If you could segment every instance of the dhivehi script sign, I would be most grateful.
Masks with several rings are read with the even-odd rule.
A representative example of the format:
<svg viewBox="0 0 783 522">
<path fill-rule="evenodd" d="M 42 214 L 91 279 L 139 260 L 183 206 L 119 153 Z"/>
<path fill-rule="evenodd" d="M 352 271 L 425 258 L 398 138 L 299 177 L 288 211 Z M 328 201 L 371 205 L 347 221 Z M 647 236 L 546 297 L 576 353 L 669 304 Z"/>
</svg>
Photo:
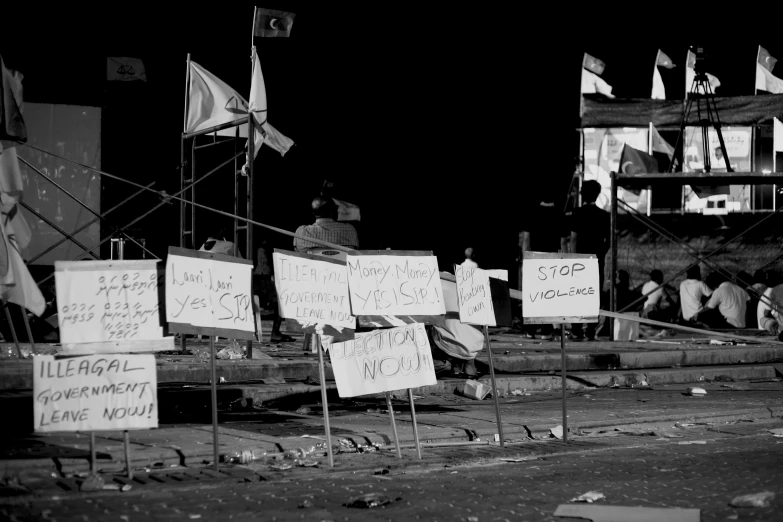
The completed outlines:
<svg viewBox="0 0 783 522">
<path fill-rule="evenodd" d="M 338 328 L 356 329 L 356 321 L 351 312 L 346 264 L 326 258 L 319 259 L 315 256 L 281 251 L 274 251 L 273 256 L 275 280 L 280 316 L 285 318 L 294 319 L 303 324 L 312 324 L 328 325 Z"/>
<path fill-rule="evenodd" d="M 597 257 L 591 254 L 573 254 L 525 252 L 522 269 L 522 311 L 524 323 L 534 323 L 593 322 L 597 321 L 600 307 L 600 289 Z"/>
<path fill-rule="evenodd" d="M 372 394 L 436 384 L 436 380 L 429 341 L 424 325 L 419 322 L 399 327 L 356 333 L 354 340 L 329 344 L 326 338 L 323 339 L 325 348 L 329 351 L 332 367 L 340 397 L 349 397 Z"/>
<path fill-rule="evenodd" d="M 251 340 L 255 338 L 255 320 L 251 304 L 252 272 L 253 267 L 251 261 L 222 254 L 169 247 L 165 274 L 166 316 L 171 331 L 180 333 L 218 335 L 230 338 Z"/>
<path fill-rule="evenodd" d="M 431 255 L 354 255 L 348 254 L 347 259 L 348 279 L 352 311 L 355 316 L 377 315 L 388 316 L 406 316 L 445 315 L 445 303 L 440 281 L 437 258 Z"/>
<path fill-rule="evenodd" d="M 105 352 L 114 349 L 128 351 L 140 351 L 169 350 L 173 348 L 173 337 L 163 338 L 159 306 L 159 287 L 164 283 L 156 260 L 120 260 L 116 261 L 55 261 L 55 280 L 60 338 L 65 350 L 71 353 L 75 351 Z"/>
<path fill-rule="evenodd" d="M 56 359 L 52 356 L 45 355 L 33 357 L 34 387 L 34 432 L 40 432 L 145 429 L 158 427 L 156 366 L 154 354 L 129 355 L 107 354 Z"/>
</svg>

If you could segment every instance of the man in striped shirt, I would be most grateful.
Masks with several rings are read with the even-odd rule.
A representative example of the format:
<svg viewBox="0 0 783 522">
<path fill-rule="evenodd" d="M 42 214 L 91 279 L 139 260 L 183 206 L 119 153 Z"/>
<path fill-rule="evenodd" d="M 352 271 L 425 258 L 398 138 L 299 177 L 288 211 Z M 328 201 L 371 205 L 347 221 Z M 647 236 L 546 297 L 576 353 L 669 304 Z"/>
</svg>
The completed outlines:
<svg viewBox="0 0 783 522">
<path fill-rule="evenodd" d="M 300 226 L 296 231 L 296 235 L 314 238 L 355 249 L 359 247 L 357 231 L 350 223 L 337 222 L 338 207 L 332 198 L 319 196 L 312 200 L 312 210 L 316 219 L 314 224 Z M 322 249 L 326 246 L 296 237 L 293 242 L 296 251 L 306 253 L 313 249 Z"/>
</svg>

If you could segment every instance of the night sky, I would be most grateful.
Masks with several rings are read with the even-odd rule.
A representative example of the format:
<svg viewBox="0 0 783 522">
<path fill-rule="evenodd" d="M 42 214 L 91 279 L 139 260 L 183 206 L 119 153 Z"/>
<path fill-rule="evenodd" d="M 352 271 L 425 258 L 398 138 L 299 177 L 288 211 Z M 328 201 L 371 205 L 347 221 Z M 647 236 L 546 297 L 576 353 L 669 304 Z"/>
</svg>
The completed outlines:
<svg viewBox="0 0 783 522">
<path fill-rule="evenodd" d="M 773 56 L 783 59 L 783 45 L 770 38 L 715 37 L 689 40 L 670 34 L 683 24 L 672 22 L 655 26 L 652 37 L 642 28 L 622 36 L 584 24 L 583 13 L 571 12 L 570 22 L 557 19 L 554 13 L 530 13 L 485 7 L 422 7 L 417 3 L 364 3 L 362 8 L 327 3 L 279 2 L 262 6 L 297 13 L 291 38 L 255 39 L 268 91 L 269 122 L 297 143 L 285 157 L 264 146 L 255 164 L 257 175 L 256 216 L 259 221 L 290 230 L 311 221 L 308 204 L 326 178 L 335 182 L 338 197 L 362 206 L 361 247 L 434 250 L 443 266 L 458 260 L 465 246 L 476 246 L 482 267 L 513 268 L 518 232 L 528 206 L 543 190 L 564 198 L 578 150 L 579 82 L 584 51 L 606 62 L 605 78 L 618 97 L 649 97 L 657 48 L 661 47 L 678 66 L 672 70 L 660 69 L 670 100 L 684 95 L 685 56 L 689 44 L 704 44 L 713 65 L 707 69 L 722 81 L 718 96 L 753 94 L 757 45 L 762 44 Z M 246 96 L 250 90 L 252 3 L 185 4 L 162 12 L 163 3 L 93 8 L 19 6 L 3 12 L 0 51 L 7 66 L 23 72 L 26 101 L 103 106 L 102 157 L 104 170 L 141 183 L 153 181 L 170 192 L 178 190 L 179 138 L 183 121 L 186 55 Z M 178 244 L 178 207 L 156 212 L 139 224 L 140 230 L 162 256 L 167 244 Z M 105 82 L 107 56 L 139 57 L 145 64 L 149 82 Z M 229 170 L 215 174 L 196 199 L 224 210 L 233 209 L 233 178 Z M 103 208 L 130 193 L 116 182 L 104 182 Z M 196 160 L 201 173 L 231 155 L 230 144 L 223 151 Z M 152 196 L 119 216 L 121 224 L 157 202 Z M 272 233 L 263 233 L 275 247 L 290 248 L 291 239 Z M 206 211 L 198 217 L 200 225 L 215 221 Z"/>
</svg>

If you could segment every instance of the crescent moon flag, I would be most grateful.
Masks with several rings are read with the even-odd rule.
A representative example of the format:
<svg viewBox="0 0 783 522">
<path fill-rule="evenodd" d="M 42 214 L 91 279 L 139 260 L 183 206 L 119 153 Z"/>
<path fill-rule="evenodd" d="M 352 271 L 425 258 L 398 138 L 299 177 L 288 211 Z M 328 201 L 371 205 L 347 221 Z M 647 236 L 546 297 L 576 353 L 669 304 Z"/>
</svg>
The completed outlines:
<svg viewBox="0 0 783 522">
<path fill-rule="evenodd" d="M 766 69 L 770 72 L 772 72 L 777 61 L 777 59 L 771 56 L 767 50 L 761 46 L 759 46 L 758 54 L 757 59 L 758 63 L 762 65 Z"/>
<path fill-rule="evenodd" d="M 291 30 L 296 14 L 283 11 L 260 8 L 256 8 L 254 20 L 253 37 L 290 37 Z"/>
</svg>

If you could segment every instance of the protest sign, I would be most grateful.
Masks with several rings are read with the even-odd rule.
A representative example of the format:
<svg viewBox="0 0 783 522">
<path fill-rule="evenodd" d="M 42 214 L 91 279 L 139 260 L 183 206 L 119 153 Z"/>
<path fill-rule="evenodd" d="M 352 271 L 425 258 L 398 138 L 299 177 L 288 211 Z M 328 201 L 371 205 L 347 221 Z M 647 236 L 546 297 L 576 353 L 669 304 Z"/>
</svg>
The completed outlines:
<svg viewBox="0 0 783 522">
<path fill-rule="evenodd" d="M 576 254 L 525 252 L 522 270 L 522 286 L 523 300 L 522 311 L 524 323 L 566 323 L 593 322 L 597 321 L 600 305 L 600 289 L 597 257 L 591 254 Z"/>
<path fill-rule="evenodd" d="M 166 266 L 165 289 L 166 318 L 171 331 L 190 334 L 201 334 L 251 340 L 255 337 L 255 320 L 251 304 L 252 272 L 252 261 L 215 253 L 191 250 L 170 246 Z"/>
<path fill-rule="evenodd" d="M 440 281 L 437 258 L 428 253 L 381 251 L 383 254 L 364 255 L 360 252 L 347 255 L 348 281 L 350 292 L 352 312 L 356 316 L 422 316 L 445 315 L 445 304 Z"/>
<path fill-rule="evenodd" d="M 376 330 L 368 332 L 356 333 L 353 340 L 330 344 L 324 338 L 324 346 L 329 352 L 333 370 L 340 397 L 350 397 L 436 384 L 436 380 L 429 341 L 424 325 L 419 322 L 395 328 Z"/>
<path fill-rule="evenodd" d="M 57 315 L 61 342 L 66 353 L 108 353 L 114 351 L 152 351 L 173 349 L 173 337 L 163 337 L 159 305 L 159 290 L 164 281 L 156 260 L 120 260 L 116 261 L 55 261 L 55 283 L 57 299 Z"/>
<path fill-rule="evenodd" d="M 350 301 L 346 266 L 344 262 L 319 256 L 276 250 L 273 254 L 275 281 L 280 317 L 296 320 L 306 333 L 314 333 L 333 335 L 356 329 L 356 319 L 351 314 Z"/>
<path fill-rule="evenodd" d="M 153 428 L 158 426 L 157 384 L 155 357 L 151 354 L 133 355 L 107 354 L 57 359 L 53 356 L 42 355 L 33 358 L 34 384 L 34 432 L 114 430 Z"/>
<path fill-rule="evenodd" d="M 492 298 L 490 290 L 489 277 L 488 272 L 477 268 L 467 268 L 456 264 L 455 269 L 460 322 L 467 324 L 496 326 L 493 310 Z"/>
</svg>

